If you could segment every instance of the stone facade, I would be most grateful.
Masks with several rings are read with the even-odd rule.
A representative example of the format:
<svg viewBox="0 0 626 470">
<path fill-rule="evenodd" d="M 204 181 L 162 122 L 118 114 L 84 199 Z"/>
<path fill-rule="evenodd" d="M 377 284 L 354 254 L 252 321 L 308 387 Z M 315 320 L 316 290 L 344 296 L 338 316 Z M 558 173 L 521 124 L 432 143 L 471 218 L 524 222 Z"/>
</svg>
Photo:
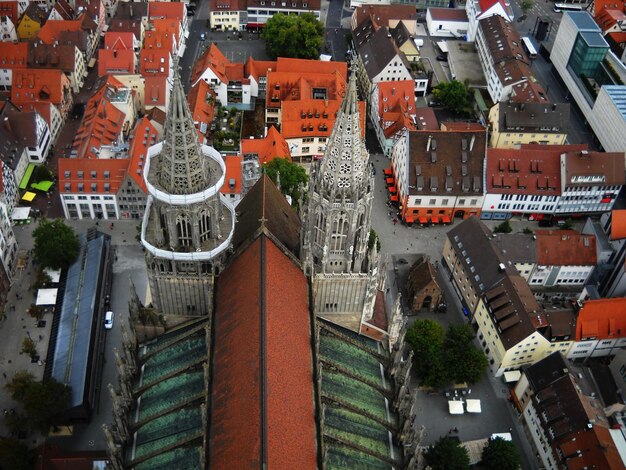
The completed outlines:
<svg viewBox="0 0 626 470">
<path fill-rule="evenodd" d="M 225 177 L 225 166 L 220 154 L 211 147 L 199 144 L 197 134 L 180 81 L 179 75 L 176 69 L 171 99 L 164 130 L 164 141 L 149 148 L 144 177 L 149 194 L 143 222 L 141 239 L 146 251 L 149 284 L 154 307 L 165 316 L 170 324 L 185 320 L 191 317 L 210 315 L 212 310 L 214 277 L 221 264 L 222 255 L 230 243 L 234 227 L 234 208 L 219 192 Z"/>
<path fill-rule="evenodd" d="M 314 163 L 311 168 L 307 202 L 302 211 L 302 262 L 306 273 L 312 277 L 313 302 L 315 314 L 358 332 L 363 319 L 371 318 L 376 291 L 378 272 L 378 256 L 375 250 L 368 250 L 374 184 L 360 123 L 356 86 L 356 73 L 352 69 L 346 93 L 322 161 Z"/>
</svg>

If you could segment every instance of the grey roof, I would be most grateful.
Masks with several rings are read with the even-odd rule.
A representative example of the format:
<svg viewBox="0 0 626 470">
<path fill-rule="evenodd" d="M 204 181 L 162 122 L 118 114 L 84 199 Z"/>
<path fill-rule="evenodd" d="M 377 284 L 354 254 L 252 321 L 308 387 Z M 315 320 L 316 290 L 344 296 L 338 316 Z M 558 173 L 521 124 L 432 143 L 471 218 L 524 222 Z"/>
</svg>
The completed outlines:
<svg viewBox="0 0 626 470">
<path fill-rule="evenodd" d="M 13 121 L 11 117 L 15 113 L 20 112 L 18 108 L 14 106 L 11 102 L 7 101 L 4 107 L 0 113 L 0 159 L 9 167 L 13 170 L 17 169 L 20 159 L 25 147 L 20 141 L 16 135 L 13 126 Z"/>
<path fill-rule="evenodd" d="M 568 374 L 568 366 L 563 356 L 560 352 L 556 352 L 543 359 L 527 368 L 525 372 L 531 387 L 535 393 L 540 391 L 563 376 Z"/>
<path fill-rule="evenodd" d="M 392 37 L 398 47 L 400 47 L 406 42 L 411 40 L 411 36 L 409 31 L 403 22 L 399 22 L 397 26 L 391 30 Z"/>
<path fill-rule="evenodd" d="M 520 233 L 512 234 L 500 234 L 494 234 L 493 242 L 502 252 L 507 259 L 515 263 L 536 263 L 536 241 L 533 235 Z"/>
<path fill-rule="evenodd" d="M 562 103 L 521 103 L 501 102 L 499 106 L 499 119 L 501 128 L 510 128 L 537 129 L 541 128 L 543 133 L 553 131 L 558 132 L 567 131 L 570 115 L 570 103 Z"/>
<path fill-rule="evenodd" d="M 94 324 L 97 320 L 96 295 L 102 274 L 101 262 L 109 237 L 99 232 L 97 237 L 87 241 L 85 235 L 81 236 L 81 250 L 77 259 L 70 267 L 68 271 L 61 309 L 59 314 L 59 324 L 53 356 L 52 377 L 62 383 L 70 385 L 72 389 L 71 407 L 83 405 L 88 378 L 87 373 L 90 366 L 90 356 L 96 352 L 96 345 L 91 342 L 93 336 L 92 332 Z"/>
<path fill-rule="evenodd" d="M 623 118 L 626 120 L 626 86 L 620 85 L 609 85 L 604 87 L 601 89 L 605 90 L 609 97 L 613 102 Z"/>
<path fill-rule="evenodd" d="M 518 272 L 491 240 L 491 232 L 477 217 L 472 216 L 457 225 L 447 233 L 448 237 L 457 256 L 463 265 L 466 272 L 473 274 L 469 279 L 474 289 L 479 296 L 504 278 L 507 272 L 514 274 Z M 505 270 L 501 271 L 499 264 L 505 264 Z"/>
<path fill-rule="evenodd" d="M 389 29 L 386 27 L 381 27 L 365 42 L 358 48 L 359 54 L 364 65 L 369 78 L 372 79 L 378 75 L 397 55 L 397 52 L 393 42 L 389 37 Z"/>
<path fill-rule="evenodd" d="M 592 47 L 609 48 L 608 44 L 600 32 L 583 31 L 580 34 L 583 39 L 584 39 L 588 46 Z"/>
<path fill-rule="evenodd" d="M 564 15 L 569 15 L 572 20 L 575 24 L 579 31 L 596 31 L 601 32 L 600 28 L 589 13 L 585 11 L 577 12 L 570 11 L 568 12 L 564 12 Z"/>
</svg>

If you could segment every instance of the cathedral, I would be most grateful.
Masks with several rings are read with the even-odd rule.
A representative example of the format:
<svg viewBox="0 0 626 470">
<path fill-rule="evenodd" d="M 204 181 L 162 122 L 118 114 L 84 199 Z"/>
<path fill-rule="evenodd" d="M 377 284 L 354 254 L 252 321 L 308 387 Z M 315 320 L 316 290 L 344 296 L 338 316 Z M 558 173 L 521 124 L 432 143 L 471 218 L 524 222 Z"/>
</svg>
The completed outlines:
<svg viewBox="0 0 626 470">
<path fill-rule="evenodd" d="M 113 407 L 113 424 L 103 427 L 113 470 L 207 469 L 338 469 L 353 468 L 415 470 L 421 433 L 415 426 L 415 396 L 409 389 L 412 355 L 403 348 L 404 323 L 400 314 L 389 319 L 391 333 L 382 344 L 357 332 L 375 303 L 378 253 L 369 233 L 373 185 L 358 115 L 355 79 L 351 77 L 324 162 L 312 170 L 309 197 L 301 218 L 267 175 L 262 175 L 235 209 L 217 192 L 224 179 L 223 162 L 212 147 L 198 146 L 177 71 L 163 142 L 150 149 L 145 175 L 151 198 L 142 229 L 153 307 L 167 318 L 167 331 L 139 345 L 133 321 L 144 307 L 134 295 L 129 306 L 132 322 L 122 328 L 123 350 L 115 352 L 119 374 L 117 386 L 108 385 Z"/>
</svg>

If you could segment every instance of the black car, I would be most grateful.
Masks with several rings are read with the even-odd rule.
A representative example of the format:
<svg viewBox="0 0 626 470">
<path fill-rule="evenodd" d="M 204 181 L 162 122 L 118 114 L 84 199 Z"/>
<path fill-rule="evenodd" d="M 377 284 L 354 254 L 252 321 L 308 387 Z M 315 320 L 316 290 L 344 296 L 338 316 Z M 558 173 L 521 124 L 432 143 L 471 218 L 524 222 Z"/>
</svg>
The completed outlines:
<svg viewBox="0 0 626 470">
<path fill-rule="evenodd" d="M 444 55 L 438 55 L 436 58 L 437 61 L 447 62 L 448 60 L 446 56 Z"/>
</svg>

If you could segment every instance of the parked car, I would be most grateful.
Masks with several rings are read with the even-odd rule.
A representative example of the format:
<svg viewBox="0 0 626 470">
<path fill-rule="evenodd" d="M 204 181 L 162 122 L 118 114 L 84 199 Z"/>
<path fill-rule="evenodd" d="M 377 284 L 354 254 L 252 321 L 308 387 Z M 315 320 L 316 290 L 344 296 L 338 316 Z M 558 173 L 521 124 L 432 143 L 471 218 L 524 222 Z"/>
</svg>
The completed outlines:
<svg viewBox="0 0 626 470">
<path fill-rule="evenodd" d="M 200 32 L 200 39 L 201 41 L 205 41 L 206 37 L 206 33 L 202 32 L 201 34 Z"/>
<path fill-rule="evenodd" d="M 448 60 L 446 56 L 442 54 L 438 55 L 437 54 L 436 60 L 438 61 L 447 62 Z"/>
<path fill-rule="evenodd" d="M 428 105 L 431 107 L 437 107 L 441 106 L 441 102 L 434 100 L 433 100 L 428 103 Z"/>
<path fill-rule="evenodd" d="M 105 315 L 104 325 L 105 329 L 112 329 L 113 325 L 114 317 L 114 313 L 111 311 L 107 311 Z"/>
</svg>

